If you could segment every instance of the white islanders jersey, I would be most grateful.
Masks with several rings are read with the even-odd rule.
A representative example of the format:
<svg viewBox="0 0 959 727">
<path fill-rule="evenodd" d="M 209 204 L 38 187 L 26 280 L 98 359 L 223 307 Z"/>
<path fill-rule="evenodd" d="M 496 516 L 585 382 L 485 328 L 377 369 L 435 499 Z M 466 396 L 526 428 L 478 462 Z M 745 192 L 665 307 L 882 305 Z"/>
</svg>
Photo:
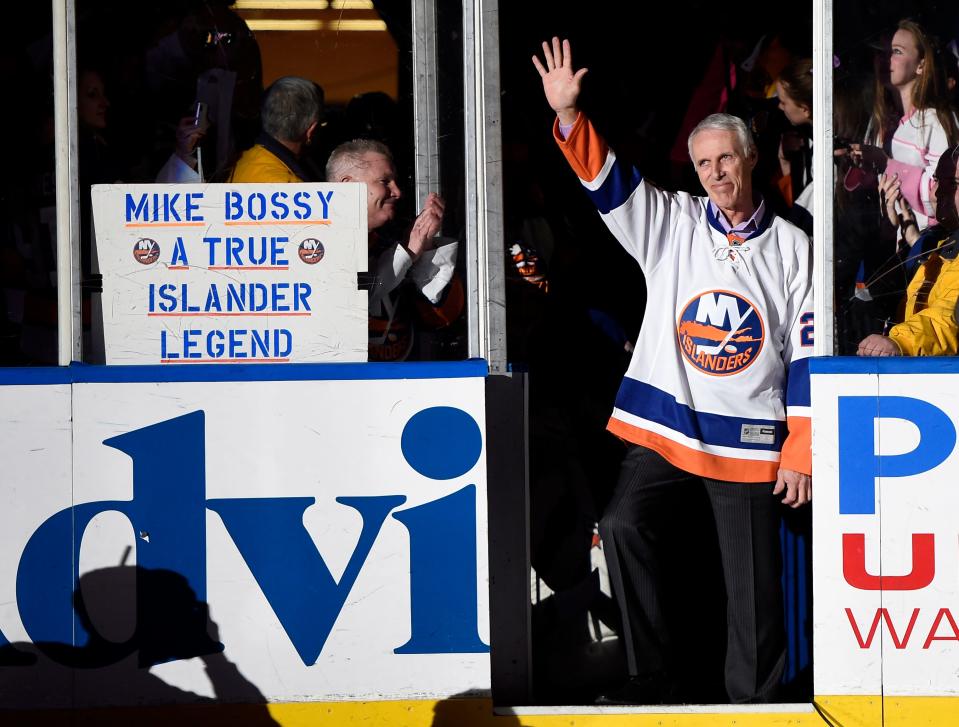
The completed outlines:
<svg viewBox="0 0 959 727">
<path fill-rule="evenodd" d="M 648 295 L 643 325 L 607 428 L 621 438 L 654 449 L 676 466 L 695 475 L 737 482 L 774 481 L 780 465 L 807 474 L 811 472 L 808 359 L 813 350 L 812 252 L 810 243 L 803 231 L 768 211 L 753 233 L 732 243 L 710 210 L 707 198 L 663 191 L 645 182 L 637 169 L 621 163 L 581 113 L 565 141 L 554 126 L 554 137 L 614 235 L 640 266 L 646 278 Z"/>
</svg>

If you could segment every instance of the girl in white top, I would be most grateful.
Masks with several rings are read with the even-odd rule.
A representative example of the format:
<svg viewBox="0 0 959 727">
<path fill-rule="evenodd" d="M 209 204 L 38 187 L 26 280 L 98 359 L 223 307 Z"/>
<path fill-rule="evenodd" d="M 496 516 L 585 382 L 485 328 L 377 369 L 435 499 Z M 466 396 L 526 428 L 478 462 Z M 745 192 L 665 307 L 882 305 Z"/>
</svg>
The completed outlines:
<svg viewBox="0 0 959 727">
<path fill-rule="evenodd" d="M 873 145 L 854 146 L 853 155 L 888 176 L 897 175 L 903 195 L 915 211 L 919 228 L 925 228 L 933 214 L 931 187 L 936 166 L 942 153 L 959 139 L 959 124 L 953 111 L 948 108 L 941 71 L 935 60 L 935 41 L 915 22 L 903 19 L 892 39 L 889 66 L 889 84 L 901 102 L 902 116 L 892 134 L 889 146 L 891 159 L 883 149 L 889 134 L 882 121 L 888 117 L 883 93 L 878 93 L 868 136 Z"/>
</svg>

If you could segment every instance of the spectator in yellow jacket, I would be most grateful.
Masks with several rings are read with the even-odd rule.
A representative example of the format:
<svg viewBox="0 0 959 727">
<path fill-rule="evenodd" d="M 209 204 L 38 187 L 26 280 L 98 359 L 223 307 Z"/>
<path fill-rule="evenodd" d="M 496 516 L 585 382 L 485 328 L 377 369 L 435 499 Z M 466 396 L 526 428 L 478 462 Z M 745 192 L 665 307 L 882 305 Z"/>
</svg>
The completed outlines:
<svg viewBox="0 0 959 727">
<path fill-rule="evenodd" d="M 302 153 L 316 132 L 323 117 L 323 95 L 319 86 L 306 78 L 288 76 L 277 79 L 266 92 L 261 111 L 262 131 L 254 146 L 243 153 L 236 165 L 229 181 L 236 183 L 289 183 L 322 181 L 320 173 L 313 169 Z"/>
</svg>

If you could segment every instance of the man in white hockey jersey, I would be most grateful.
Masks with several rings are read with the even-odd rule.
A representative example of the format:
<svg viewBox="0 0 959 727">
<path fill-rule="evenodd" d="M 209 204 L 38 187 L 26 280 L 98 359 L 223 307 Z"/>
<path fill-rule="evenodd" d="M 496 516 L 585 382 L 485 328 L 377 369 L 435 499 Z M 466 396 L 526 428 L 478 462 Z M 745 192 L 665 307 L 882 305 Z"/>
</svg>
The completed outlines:
<svg viewBox="0 0 959 727">
<path fill-rule="evenodd" d="M 640 266 L 647 281 L 648 302 L 636 347 L 617 396 L 608 429 L 630 445 L 615 490 L 599 526 L 621 615 L 630 678 L 619 690 L 600 699 L 606 703 L 664 703 L 681 699 L 662 609 L 656 534 L 667 490 L 691 476 L 701 479 L 711 503 L 719 541 L 727 599 L 726 691 L 734 703 L 774 700 L 785 662 L 779 530 L 781 502 L 797 508 L 812 497 L 807 360 L 813 344 L 811 249 L 807 235 L 774 214 L 753 191 L 751 175 L 758 157 L 751 135 L 741 120 L 721 113 L 707 117 L 690 134 L 688 151 L 708 197 L 662 191 L 644 181 L 639 171 L 620 161 L 576 106 L 586 68 L 574 71 L 568 42 L 553 38 L 533 62 L 542 78 L 547 101 L 557 114 L 553 136 L 613 234 Z"/>
</svg>

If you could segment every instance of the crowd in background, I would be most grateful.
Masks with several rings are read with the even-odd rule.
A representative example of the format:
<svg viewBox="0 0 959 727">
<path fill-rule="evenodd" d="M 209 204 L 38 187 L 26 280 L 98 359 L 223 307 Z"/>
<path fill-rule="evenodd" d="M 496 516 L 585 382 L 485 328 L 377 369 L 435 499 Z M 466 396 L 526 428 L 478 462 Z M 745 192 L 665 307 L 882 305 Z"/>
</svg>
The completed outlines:
<svg viewBox="0 0 959 727">
<path fill-rule="evenodd" d="M 91 298 L 102 288 L 94 260 L 91 186 L 104 183 L 227 182 L 240 159 L 262 137 L 261 114 L 266 91 L 258 42 L 230 0 L 180 0 L 149 4 L 109 2 L 78 3 L 76 30 L 76 100 L 82 311 L 86 352 L 91 350 Z M 24 25 L 27 32 L 0 52 L 0 71 L 19 100 L 18 110 L 5 118 L 8 146 L 8 172 L 0 186 L 3 226 L 0 243 L 0 365 L 56 365 L 57 301 L 56 297 L 54 126 L 50 8 L 41 8 Z M 399 191 L 412 188 L 412 115 L 392 97 L 377 89 L 361 92 L 344 104 L 325 104 L 321 78 L 313 78 L 318 102 L 317 125 L 296 159 L 301 181 L 322 181 L 330 154 L 341 142 L 368 138 L 384 143 L 398 167 L 396 216 L 380 232 L 394 238 L 404 236 L 416 215 L 415 200 Z M 465 322 L 460 304 L 458 315 L 432 321 L 438 333 L 402 348 L 404 358 L 465 358 Z M 453 213 L 447 216 L 447 227 L 458 224 Z"/>
<path fill-rule="evenodd" d="M 153 182 L 170 158 L 183 157 L 196 167 L 196 101 L 205 99 L 201 149 L 204 181 L 225 181 L 241 153 L 253 144 L 260 130 L 260 105 L 264 90 L 260 52 L 255 38 L 227 1 L 182 0 L 120 12 L 109 4 L 79 6 L 77 98 L 82 275 L 86 291 L 98 289 L 91 270 L 89 187 L 100 182 Z M 880 212 L 878 179 L 891 159 L 890 173 L 909 183 L 902 196 L 916 213 L 915 223 L 921 231 L 931 218 L 935 197 L 929 190 L 939 153 L 956 141 L 957 49 L 947 22 L 941 39 L 916 22 L 901 17 L 871 31 L 842 33 L 843 22 L 837 22 L 833 99 L 836 159 L 835 271 L 837 354 L 854 354 L 865 336 L 887 332 L 894 323 L 909 279 L 899 242 L 904 238 Z M 748 120 L 761 149 L 757 182 L 769 206 L 812 234 L 812 96 L 811 31 L 807 20 L 763 24 L 758 18 L 737 28 L 721 26 L 713 41 L 684 51 L 685 67 L 675 62 L 664 80 L 660 73 L 649 101 L 629 97 L 628 105 L 596 103 L 592 98 L 624 99 L 631 87 L 587 89 L 586 101 L 596 107 L 593 116 L 622 153 L 640 158 L 648 176 L 668 187 L 696 191 L 686 162 L 685 137 L 697 120 L 714 111 L 727 111 Z M 504 173 L 510 308 L 509 358 L 531 366 L 540 338 L 550 337 L 555 324 L 597 335 L 616 352 L 631 347 L 641 315 L 612 315 L 625 290 L 641 289 L 642 282 L 623 270 L 618 250 L 599 241 L 592 249 L 579 241 L 606 237 L 583 203 L 549 171 L 557 160 L 545 158 L 530 128 L 509 129 L 509 106 L 517 102 L 504 94 Z M 5 46 L 0 68 L 19 103 L 17 113 L 6 116 L 11 169 L 0 191 L 6 229 L 1 245 L 0 360 L 7 365 L 55 362 L 53 114 L 48 33 Z M 390 146 L 406 181 L 411 177 L 410 114 L 386 94 L 372 89 L 343 106 L 329 106 L 302 162 L 320 178 L 330 151 L 343 140 L 374 137 Z M 894 38 L 907 39 L 925 73 L 908 68 L 890 77 Z M 608 262 L 614 275 L 579 276 L 584 255 Z M 528 127 L 534 114 L 522 112 L 520 126 Z M 666 87 L 672 93 L 663 103 L 654 97 Z M 579 46 L 596 56 L 591 38 Z M 573 291 L 566 283 L 567 271 L 575 271 Z M 512 28 L 505 28 L 503 41 L 510 44 Z"/>
<path fill-rule="evenodd" d="M 583 15 L 581 3 L 537 1 L 500 7 L 508 347 L 511 363 L 530 372 L 531 553 L 538 579 L 553 596 L 534 612 L 535 685 L 542 700 L 569 700 L 571 687 L 594 695 L 605 674 L 567 668 L 616 619 L 594 570 L 595 525 L 612 489 L 623 448 L 604 428 L 646 305 L 643 280 L 603 225 L 549 138 L 550 117 L 527 61 L 540 39 L 556 34 L 574 39 L 581 63 L 593 69 L 581 101 L 620 155 L 639 161 L 646 176 L 669 189 L 700 191 L 685 145 L 691 127 L 708 114 L 722 110 L 746 119 L 760 146 L 755 182 L 770 208 L 812 234 L 812 19 L 797 7 L 747 8 L 721 17 L 711 3 L 697 1 L 680 8 L 633 8 L 624 21 Z M 952 8 L 929 3 L 835 7 L 833 116 L 835 176 L 835 311 L 837 354 L 856 354 L 871 335 L 887 339 L 910 311 L 906 289 L 943 237 L 927 248 L 922 233 L 937 226 L 937 163 L 958 141 L 959 22 Z M 257 40 L 225 0 L 171 2 L 106 4 L 77 15 L 77 95 L 82 271 L 86 296 L 98 288 L 90 257 L 89 186 L 105 182 L 153 182 L 172 156 L 182 155 L 189 166 L 199 144 L 205 181 L 222 181 L 259 133 L 264 84 Z M 14 103 L 2 117 L 8 172 L 0 183 L 0 365 L 56 364 L 54 133 L 49 16 L 34 23 L 40 30 L 0 49 L 0 69 Z M 325 105 L 323 120 L 302 161 L 320 177 L 332 149 L 353 137 L 378 139 L 392 149 L 401 181 L 413 175 L 410 104 L 372 89 L 343 107 Z M 714 588 L 684 594 L 684 582 L 673 592 L 675 620 L 698 624 L 677 646 L 690 651 L 690 669 L 706 673 L 718 647 L 708 636 L 722 631 Z M 205 93 L 209 126 L 196 135 L 195 102 Z M 443 358 L 465 357 L 465 348 L 451 338 L 438 351 Z M 232 87 L 228 106 L 213 103 L 223 84 Z M 703 702 L 722 686 L 703 683 Z M 696 544 L 676 541 L 677 557 Z M 690 508 L 689 523 L 706 515 Z"/>
</svg>

